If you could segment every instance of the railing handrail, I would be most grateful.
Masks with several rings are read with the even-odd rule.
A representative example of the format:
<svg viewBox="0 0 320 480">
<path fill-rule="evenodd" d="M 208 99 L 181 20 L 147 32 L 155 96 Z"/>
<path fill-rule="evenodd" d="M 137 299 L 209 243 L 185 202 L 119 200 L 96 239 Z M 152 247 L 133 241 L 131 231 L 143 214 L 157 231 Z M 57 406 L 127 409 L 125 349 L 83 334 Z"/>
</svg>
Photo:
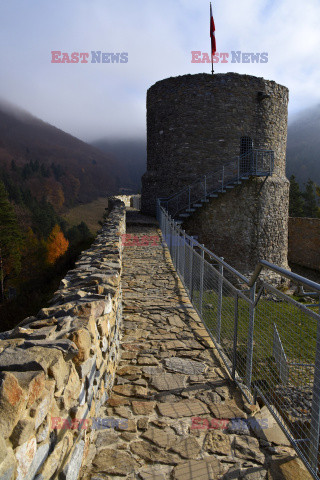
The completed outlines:
<svg viewBox="0 0 320 480">
<path fill-rule="evenodd" d="M 198 179 L 184 187 L 178 192 L 167 197 L 161 197 L 160 200 L 165 201 L 167 201 L 173 199 L 189 189 L 189 187 L 191 187 L 202 181 L 204 177 L 208 177 L 208 176 L 216 174 L 217 172 L 221 172 L 222 167 L 227 167 L 231 165 L 234 161 L 240 160 L 248 156 L 248 153 L 252 154 L 253 153 L 257 153 L 259 152 L 267 154 L 272 154 L 275 152 L 274 151 L 270 149 L 264 150 L 266 149 L 253 149 L 240 155 L 235 157 L 227 163 L 213 171 L 210 171 L 206 173 L 201 175 Z"/>
<path fill-rule="evenodd" d="M 169 196 L 160 198 L 161 205 L 166 203 L 167 209 L 171 213 L 171 205 L 175 210 L 174 215 L 187 208 L 191 208 L 191 203 L 197 203 L 207 196 L 216 192 L 223 191 L 224 187 L 241 180 L 243 177 L 251 176 L 272 175 L 274 166 L 274 154 L 273 150 L 253 149 L 243 154 L 235 157 L 231 160 L 213 171 L 202 174 L 193 182 L 183 187 L 177 192 Z M 214 180 L 214 187 L 208 185 Z M 186 193 L 189 199 L 186 202 Z M 267 165 L 263 164 L 267 159 Z M 230 167 L 234 170 L 231 172 Z"/>
<path fill-rule="evenodd" d="M 164 197 L 158 198 L 162 201 L 168 201 L 173 199 L 186 191 L 191 187 L 202 181 L 204 177 L 207 177 L 211 175 L 215 175 L 216 174 L 222 170 L 222 166 L 213 171 L 210 171 L 205 174 L 201 174 L 195 181 L 190 184 L 186 185 L 186 186 L 181 188 L 178 192 L 171 195 L 167 197 Z M 239 158 L 243 157 L 241 156 L 236 156 L 226 164 L 225 165 L 225 166 L 229 166 Z"/>
<path fill-rule="evenodd" d="M 320 284 L 310 280 L 305 277 L 301 276 L 283 268 L 273 264 L 265 260 L 259 260 L 258 264 L 256 265 L 255 270 L 248 282 L 249 287 L 253 286 L 257 280 L 263 268 L 266 268 L 273 271 L 278 274 L 296 282 L 304 285 L 320 293 Z"/>
<path fill-rule="evenodd" d="M 260 259 L 256 266 L 254 271 L 250 278 L 248 278 L 235 269 L 221 258 L 191 236 L 184 232 L 180 226 L 175 221 L 165 209 L 164 207 L 159 205 L 160 209 L 162 209 L 170 221 L 175 223 L 177 231 L 182 232 L 185 237 L 189 241 L 192 246 L 195 246 L 205 253 L 244 282 L 248 287 L 252 287 L 258 279 L 263 268 L 271 270 L 278 274 L 303 285 L 315 291 L 320 293 L 320 284 L 310 280 L 302 276 L 285 269 L 265 260 Z"/>
</svg>

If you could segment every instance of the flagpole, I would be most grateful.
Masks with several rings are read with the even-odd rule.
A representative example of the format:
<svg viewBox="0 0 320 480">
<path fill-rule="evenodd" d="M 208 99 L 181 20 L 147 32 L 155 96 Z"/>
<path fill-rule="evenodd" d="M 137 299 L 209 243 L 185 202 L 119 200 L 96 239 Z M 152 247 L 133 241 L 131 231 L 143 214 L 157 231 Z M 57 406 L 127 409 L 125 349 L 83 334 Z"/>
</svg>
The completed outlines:
<svg viewBox="0 0 320 480">
<path fill-rule="evenodd" d="M 213 62 L 212 47 L 212 43 L 211 45 L 211 61 L 212 65 L 211 74 L 213 75 L 214 72 L 213 67 Z M 210 21 L 211 23 L 211 18 L 212 12 L 211 1 L 210 3 Z"/>
</svg>

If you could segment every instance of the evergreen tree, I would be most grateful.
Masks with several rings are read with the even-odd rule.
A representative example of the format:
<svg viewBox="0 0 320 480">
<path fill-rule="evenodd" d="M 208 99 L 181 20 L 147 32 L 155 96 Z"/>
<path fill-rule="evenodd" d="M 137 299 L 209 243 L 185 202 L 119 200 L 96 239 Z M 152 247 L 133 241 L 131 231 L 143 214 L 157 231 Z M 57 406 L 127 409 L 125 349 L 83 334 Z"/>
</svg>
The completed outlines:
<svg viewBox="0 0 320 480">
<path fill-rule="evenodd" d="M 300 217 L 304 216 L 304 199 L 300 190 L 298 182 L 296 180 L 294 175 L 293 174 L 290 178 L 289 202 L 289 216 L 292 217 Z"/>
<path fill-rule="evenodd" d="M 1 255 L 0 268 L 0 292 L 1 300 L 4 301 L 4 292 L 6 283 L 9 278 L 18 274 L 21 267 L 21 236 L 16 217 L 13 207 L 8 200 L 8 196 L 3 183 L 0 181 L 0 251 Z"/>
<path fill-rule="evenodd" d="M 313 218 L 317 218 L 319 214 L 319 209 L 317 205 L 317 201 L 315 193 L 315 186 L 314 182 L 310 179 L 309 179 L 305 187 L 305 192 L 303 193 L 304 203 L 304 216 L 306 217 Z"/>
</svg>

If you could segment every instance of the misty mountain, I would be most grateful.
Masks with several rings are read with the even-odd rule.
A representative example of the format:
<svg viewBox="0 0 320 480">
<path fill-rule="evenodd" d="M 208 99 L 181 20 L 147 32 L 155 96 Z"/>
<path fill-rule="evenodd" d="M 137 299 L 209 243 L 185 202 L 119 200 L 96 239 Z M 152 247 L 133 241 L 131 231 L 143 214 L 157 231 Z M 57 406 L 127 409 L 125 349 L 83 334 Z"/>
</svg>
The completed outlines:
<svg viewBox="0 0 320 480">
<path fill-rule="evenodd" d="M 298 114 L 288 127 L 287 156 L 287 169 L 286 171 L 288 179 L 293 174 L 301 186 L 310 178 L 316 183 L 320 185 L 320 104 L 318 106 L 308 109 Z"/>
<path fill-rule="evenodd" d="M 146 170 L 146 160 L 147 156 L 146 151 L 146 142 L 142 139 L 137 139 L 133 140 L 129 139 L 118 140 L 106 139 L 97 140 L 91 144 L 106 153 L 111 154 L 116 160 L 119 166 L 127 172 L 128 178 L 127 184 L 122 182 L 121 187 L 124 187 L 129 192 L 136 193 L 141 190 L 141 177 Z"/>
<path fill-rule="evenodd" d="M 3 175 L 9 175 L 13 183 L 21 184 L 39 199 L 44 198 L 60 208 L 64 206 L 69 206 L 79 202 L 88 202 L 98 197 L 117 193 L 122 182 L 128 182 L 128 177 L 122 165 L 120 166 L 115 159 L 90 145 L 35 117 L 29 113 L 7 103 L 1 100 L 0 105 L 0 170 Z"/>
</svg>

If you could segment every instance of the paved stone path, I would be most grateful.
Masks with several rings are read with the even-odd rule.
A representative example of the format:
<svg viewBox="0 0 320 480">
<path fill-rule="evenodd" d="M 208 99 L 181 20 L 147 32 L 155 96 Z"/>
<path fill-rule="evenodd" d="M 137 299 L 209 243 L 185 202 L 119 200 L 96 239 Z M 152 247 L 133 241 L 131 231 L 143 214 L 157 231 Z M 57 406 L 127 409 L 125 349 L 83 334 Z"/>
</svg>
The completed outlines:
<svg viewBox="0 0 320 480">
<path fill-rule="evenodd" d="M 276 450 L 269 441 L 260 441 L 251 434 L 247 427 L 248 421 L 244 420 L 251 411 L 233 385 L 215 353 L 212 343 L 190 302 L 171 262 L 168 251 L 161 243 L 161 233 L 154 225 L 138 224 L 137 218 L 130 222 L 129 214 L 127 233 L 133 236 L 135 245 L 126 245 L 124 253 L 123 278 L 124 320 L 121 358 L 112 395 L 101 414 L 113 419 L 114 427 L 98 432 L 96 443 L 88 457 L 88 466 L 82 469 L 82 480 L 123 479 L 159 480 L 218 479 L 239 479 L 258 480 L 266 478 L 271 449 Z"/>
</svg>

